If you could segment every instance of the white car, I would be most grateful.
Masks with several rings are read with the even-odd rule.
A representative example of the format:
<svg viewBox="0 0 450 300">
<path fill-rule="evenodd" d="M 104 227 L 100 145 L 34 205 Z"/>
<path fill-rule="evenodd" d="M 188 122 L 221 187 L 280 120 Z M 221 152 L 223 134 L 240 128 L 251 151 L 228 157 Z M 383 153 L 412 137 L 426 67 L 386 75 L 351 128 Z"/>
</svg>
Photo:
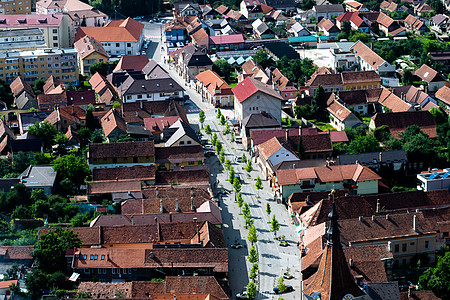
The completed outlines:
<svg viewBox="0 0 450 300">
<path fill-rule="evenodd" d="M 168 48 L 173 48 L 174 46 L 175 45 L 171 42 L 168 42 L 167 45 Z"/>
<path fill-rule="evenodd" d="M 176 43 L 177 47 L 184 47 L 184 46 L 183 42 L 178 42 Z"/>
</svg>

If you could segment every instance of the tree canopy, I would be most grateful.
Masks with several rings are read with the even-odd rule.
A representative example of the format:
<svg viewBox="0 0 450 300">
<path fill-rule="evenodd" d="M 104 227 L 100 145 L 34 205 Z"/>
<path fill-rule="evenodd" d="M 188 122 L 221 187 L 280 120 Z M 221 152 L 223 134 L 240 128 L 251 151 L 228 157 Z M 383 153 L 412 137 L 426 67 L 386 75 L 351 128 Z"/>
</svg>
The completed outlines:
<svg viewBox="0 0 450 300">
<path fill-rule="evenodd" d="M 89 169 L 87 165 L 85 160 L 81 157 L 75 156 L 74 154 L 70 154 L 58 158 L 54 162 L 53 168 L 58 174 L 62 178 L 67 178 L 76 183 L 83 183 L 86 177 L 90 174 Z"/>
<path fill-rule="evenodd" d="M 29 127 L 29 128 L 28 132 L 33 135 L 40 138 L 44 141 L 45 148 L 48 149 L 54 144 L 54 139 L 56 136 L 58 132 L 55 126 L 46 121 L 43 122 L 37 122 Z"/>
<path fill-rule="evenodd" d="M 425 271 L 419 279 L 419 285 L 420 289 L 425 290 L 431 290 L 439 297 L 443 299 L 450 299 L 450 252 L 446 252 L 444 256 L 438 258 L 438 261 L 436 267 L 431 267 Z"/>
</svg>

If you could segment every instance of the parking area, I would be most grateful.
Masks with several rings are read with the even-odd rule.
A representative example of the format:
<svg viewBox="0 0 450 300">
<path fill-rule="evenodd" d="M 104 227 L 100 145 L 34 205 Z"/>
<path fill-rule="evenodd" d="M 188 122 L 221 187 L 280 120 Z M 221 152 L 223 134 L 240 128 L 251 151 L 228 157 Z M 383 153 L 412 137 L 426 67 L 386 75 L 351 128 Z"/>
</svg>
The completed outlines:
<svg viewBox="0 0 450 300">
<path fill-rule="evenodd" d="M 331 49 L 300 49 L 296 51 L 300 54 L 301 59 L 302 58 L 309 58 L 319 67 L 331 67 L 333 66 L 332 57 L 330 50 Z"/>
</svg>

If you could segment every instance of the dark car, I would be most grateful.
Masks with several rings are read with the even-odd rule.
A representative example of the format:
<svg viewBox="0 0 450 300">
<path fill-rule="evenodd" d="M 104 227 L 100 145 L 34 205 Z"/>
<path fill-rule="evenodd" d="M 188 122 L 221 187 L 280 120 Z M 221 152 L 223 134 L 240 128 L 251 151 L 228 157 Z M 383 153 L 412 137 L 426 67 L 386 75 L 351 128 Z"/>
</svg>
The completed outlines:
<svg viewBox="0 0 450 300">
<path fill-rule="evenodd" d="M 231 248 L 235 249 L 239 249 L 243 248 L 243 245 L 242 245 L 238 243 L 236 244 L 231 245 Z"/>
<path fill-rule="evenodd" d="M 294 290 L 292 286 L 290 285 L 286 285 L 286 291 L 285 289 L 284 293 L 293 291 Z M 274 287 L 273 290 L 275 293 L 276 294 L 281 294 L 280 289 L 279 291 L 278 287 Z"/>
<path fill-rule="evenodd" d="M 236 294 L 236 299 L 250 299 L 247 295 L 247 294 L 245 290 L 244 292 Z"/>
<path fill-rule="evenodd" d="M 286 240 L 281 240 L 283 241 L 280 241 L 279 245 L 283 247 L 285 247 L 289 246 L 288 242 L 284 241 Z"/>
<path fill-rule="evenodd" d="M 206 157 L 210 157 L 215 155 L 215 152 L 213 151 L 207 150 L 209 151 L 204 151 L 205 158 Z"/>
</svg>

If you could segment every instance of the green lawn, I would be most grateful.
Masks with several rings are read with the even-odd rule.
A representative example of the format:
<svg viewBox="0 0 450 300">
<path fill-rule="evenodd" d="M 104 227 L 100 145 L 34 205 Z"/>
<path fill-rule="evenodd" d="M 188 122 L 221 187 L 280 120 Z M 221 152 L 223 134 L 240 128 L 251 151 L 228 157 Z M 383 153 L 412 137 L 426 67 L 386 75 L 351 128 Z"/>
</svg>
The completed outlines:
<svg viewBox="0 0 450 300">
<path fill-rule="evenodd" d="M 369 125 L 371 120 L 371 118 L 369 117 L 361 117 L 361 119 L 365 124 Z"/>
<path fill-rule="evenodd" d="M 335 128 L 328 123 L 322 122 L 318 122 L 314 120 L 308 120 L 312 123 L 317 126 L 320 130 L 324 131 L 335 130 Z"/>
<path fill-rule="evenodd" d="M 233 88 L 238 84 L 236 83 L 233 83 L 229 84 L 231 88 Z"/>
</svg>

